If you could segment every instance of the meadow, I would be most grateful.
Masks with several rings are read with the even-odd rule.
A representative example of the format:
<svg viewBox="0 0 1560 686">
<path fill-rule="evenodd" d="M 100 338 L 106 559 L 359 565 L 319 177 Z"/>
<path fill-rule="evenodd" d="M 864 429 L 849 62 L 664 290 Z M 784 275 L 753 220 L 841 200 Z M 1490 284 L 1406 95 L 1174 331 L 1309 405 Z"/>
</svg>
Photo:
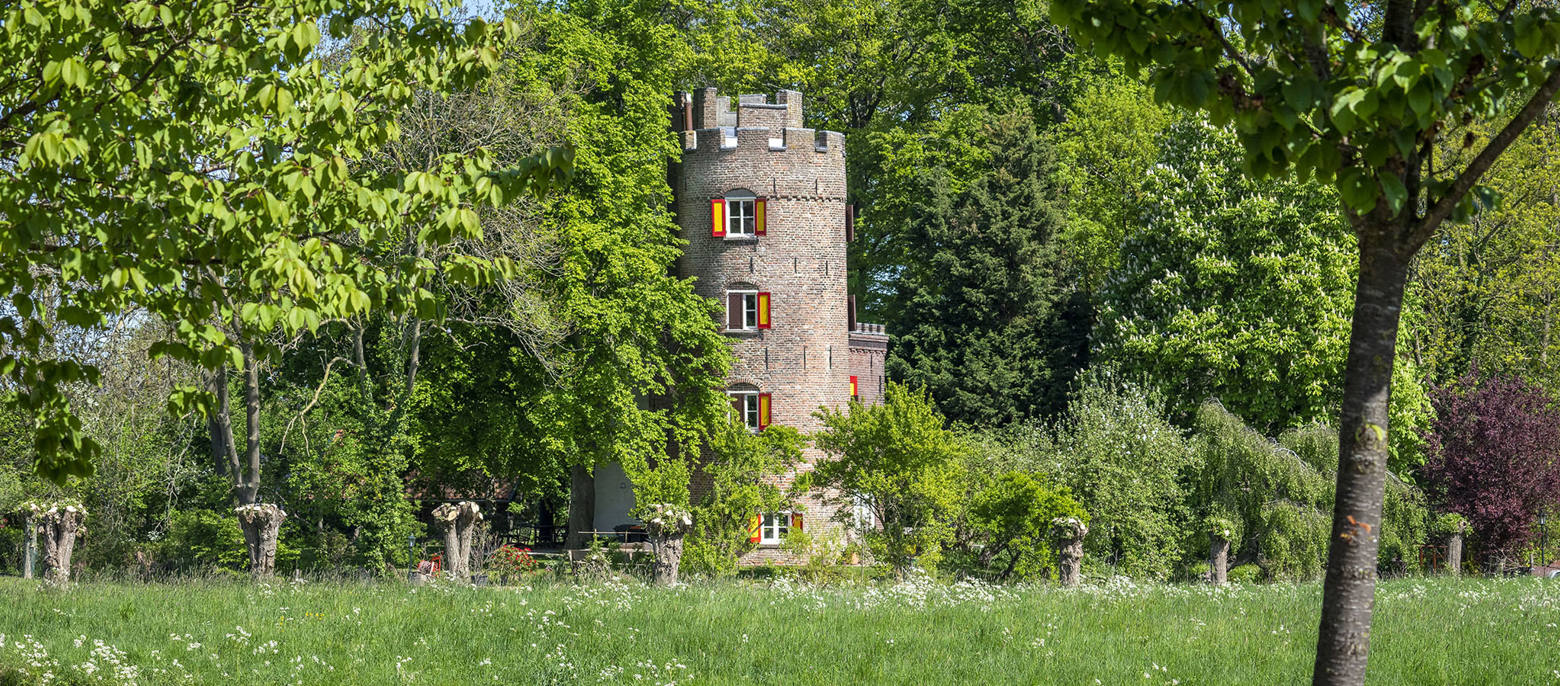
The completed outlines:
<svg viewBox="0 0 1560 686">
<path fill-rule="evenodd" d="M 1077 588 L 912 582 L 872 585 L 816 586 L 777 581 L 697 583 L 667 590 L 630 582 L 584 585 L 556 582 L 517 587 L 421 586 L 387 583 L 196 581 L 147 584 L 88 582 L 60 592 L 12 578 L 0 584 L 0 684 L 136 683 L 375 684 L 399 683 L 898 684 L 1295 684 L 1308 683 L 1320 592 L 1319 584 L 1208 586 L 1141 584 L 1118 580 Z M 1560 583 L 1527 578 L 1506 580 L 1425 578 L 1386 581 L 1379 586 L 1369 682 L 1373 684 L 1560 684 Z"/>
</svg>

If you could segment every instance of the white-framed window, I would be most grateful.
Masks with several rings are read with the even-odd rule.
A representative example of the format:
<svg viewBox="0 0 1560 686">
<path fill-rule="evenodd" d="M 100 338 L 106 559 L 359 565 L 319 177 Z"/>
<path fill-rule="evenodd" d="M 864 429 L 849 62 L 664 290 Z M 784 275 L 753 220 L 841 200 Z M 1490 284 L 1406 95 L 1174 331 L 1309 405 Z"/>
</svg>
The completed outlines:
<svg viewBox="0 0 1560 686">
<path fill-rule="evenodd" d="M 755 390 L 734 390 L 728 391 L 728 395 L 731 399 L 732 413 L 750 430 L 758 433 L 766 424 L 762 405 L 765 394 Z"/>
<path fill-rule="evenodd" d="M 736 330 L 756 330 L 758 322 L 758 291 L 730 291 L 728 299 L 728 307 L 732 309 L 728 314 L 728 328 Z"/>
<path fill-rule="evenodd" d="M 746 192 L 734 192 L 726 196 L 727 237 L 756 235 L 756 198 L 753 194 Z"/>
<path fill-rule="evenodd" d="M 771 328 L 769 314 L 770 296 L 768 292 L 738 288 L 727 291 L 726 303 L 727 307 L 726 328 L 733 331 L 752 331 Z"/>
<path fill-rule="evenodd" d="M 760 543 L 770 545 L 782 543 L 790 530 L 793 514 L 789 512 L 765 513 L 762 519 L 760 537 Z"/>
</svg>

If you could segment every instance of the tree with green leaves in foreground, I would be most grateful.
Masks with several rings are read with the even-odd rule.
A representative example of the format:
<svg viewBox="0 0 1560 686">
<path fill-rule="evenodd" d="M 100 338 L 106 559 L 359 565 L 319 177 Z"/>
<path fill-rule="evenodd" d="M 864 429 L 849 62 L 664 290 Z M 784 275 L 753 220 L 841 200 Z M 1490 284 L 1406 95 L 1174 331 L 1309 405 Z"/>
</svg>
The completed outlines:
<svg viewBox="0 0 1560 686">
<path fill-rule="evenodd" d="M 377 309 L 434 317 L 440 308 L 429 285 L 436 280 L 483 284 L 513 272 L 512 262 L 449 251 L 432 260 L 405 245 L 441 245 L 481 235 L 474 203 L 500 204 L 566 177 L 572 155 L 565 149 L 549 150 L 500 171 L 486 152 L 440 156 L 425 167 L 387 169 L 370 159 L 400 135 L 395 117 L 419 95 L 472 88 L 495 67 L 513 24 L 453 23 L 424 0 L 302 0 L 285 4 L 247 0 L 21 0 L 0 14 L 0 288 L 9 303 L 0 310 L 0 382 L 20 392 L 6 395 L 32 417 L 38 471 L 57 481 L 88 474 L 99 446 L 85 435 L 61 387 L 99 376 L 91 361 L 58 354 L 47 321 L 88 329 L 116 316 L 162 318 L 175 333 L 152 351 L 216 370 L 236 369 L 249 379 L 280 340 Z M 253 473 L 236 484 L 235 493 L 252 498 L 259 456 L 251 447 L 244 466 L 229 446 L 229 459 Z M 210 393 L 192 387 L 174 394 L 174 406 L 206 406 Z M 255 445 L 255 418 L 251 412 L 248 444 Z"/>
<path fill-rule="evenodd" d="M 1446 220 L 1463 220 L 1495 197 L 1479 179 L 1560 91 L 1560 10 L 1516 2 L 1416 2 L 1358 3 L 1306 0 L 1297 3 L 1128 0 L 1065 0 L 1052 4 L 1053 17 L 1086 46 L 1122 57 L 1130 70 L 1145 69 L 1159 101 L 1206 111 L 1216 124 L 1232 125 L 1245 149 L 1247 166 L 1254 175 L 1294 175 L 1335 183 L 1359 247 L 1360 262 L 1341 410 L 1339 471 L 1314 678 L 1316 684 L 1360 684 L 1365 679 L 1388 452 L 1388 410 L 1398 327 L 1410 260 Z M 1470 123 L 1503 120 L 1495 134 L 1478 142 Z M 1450 153 L 1478 143 L 1477 152 L 1462 157 Z"/>
<path fill-rule="evenodd" d="M 845 412 L 822 407 L 815 413 L 825 428 L 814 436 L 815 444 L 831 458 L 819 462 L 807 485 L 822 487 L 839 499 L 836 517 L 850 522 L 858 508 L 869 511 L 876 526 L 866 526 L 863 532 L 873 555 L 902 575 L 913 565 L 934 570 L 942 556 L 943 545 L 952 539 L 954 521 L 964 490 L 967 444 L 947 426 L 927 391 L 890 382 L 882 405 L 865 405 L 853 400 Z"/>
</svg>

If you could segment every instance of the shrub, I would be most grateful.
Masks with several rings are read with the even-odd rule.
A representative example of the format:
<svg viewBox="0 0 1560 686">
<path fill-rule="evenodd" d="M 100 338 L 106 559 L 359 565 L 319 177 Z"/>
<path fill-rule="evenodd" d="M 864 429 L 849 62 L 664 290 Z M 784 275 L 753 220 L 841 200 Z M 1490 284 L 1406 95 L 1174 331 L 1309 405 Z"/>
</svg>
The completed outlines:
<svg viewBox="0 0 1560 686">
<path fill-rule="evenodd" d="M 1262 580 L 1264 576 L 1263 571 L 1258 565 L 1249 563 L 1236 566 L 1228 570 L 1227 577 L 1230 582 L 1237 583 L 1255 583 Z"/>
<path fill-rule="evenodd" d="M 718 428 L 711 440 L 710 458 L 701 466 L 701 478 L 709 479 L 703 500 L 693 505 L 694 525 L 685 540 L 684 554 L 679 565 L 680 571 L 711 576 L 729 576 L 736 573 L 738 557 L 754 548 L 748 537 L 748 521 L 756 513 L 781 511 L 792 501 L 792 493 L 783 492 L 770 478 L 791 472 L 800 461 L 805 438 L 792 427 L 773 425 L 755 435 L 739 422 L 730 422 Z"/>
<path fill-rule="evenodd" d="M 181 570 L 210 569 L 224 569 L 236 571 L 248 571 L 247 546 L 237 520 L 233 513 L 199 509 L 177 511 L 173 515 L 169 533 L 155 547 L 156 560 L 164 567 Z M 276 566 L 278 570 L 297 567 L 300 556 L 298 549 L 289 544 L 296 531 L 293 521 L 289 520 L 283 527 L 278 545 Z"/>
<path fill-rule="evenodd" d="M 846 521 L 853 517 L 853 505 L 858 503 L 871 510 L 877 525 L 862 532 L 876 558 L 903 574 L 912 563 L 934 570 L 941 559 L 943 547 L 951 538 L 953 522 L 963 493 L 965 442 L 945 426 L 945 421 L 924 390 L 915 391 L 896 383 L 889 383 L 884 404 L 871 407 L 852 400 L 846 412 L 822 408 L 817 415 L 826 428 L 815 437 L 817 445 L 833 458 L 821 462 L 813 473 L 818 485 L 842 494 L 837 516 Z"/>
<path fill-rule="evenodd" d="M 1010 470 L 972 494 L 965 527 L 970 533 L 963 545 L 973 548 L 972 543 L 979 543 L 979 553 L 974 556 L 973 567 L 983 572 L 994 573 L 998 580 L 1030 578 L 1051 573 L 1054 566 L 1054 557 L 1047 534 L 1051 521 L 1056 518 L 1073 517 L 1087 522 L 1087 515 L 1066 487 L 1052 486 L 1040 476 Z"/>
<path fill-rule="evenodd" d="M 1120 573 L 1167 579 L 1184 555 L 1184 535 L 1190 522 L 1181 481 L 1182 472 L 1196 468 L 1197 459 L 1182 433 L 1167 421 L 1161 396 L 1140 384 L 1119 379 L 1109 371 L 1092 370 L 1081 375 L 1077 393 L 1065 416 L 1057 425 L 1049 457 L 1040 461 L 1055 481 L 1067 487 L 1092 520 L 1085 540 L 1086 564 L 1111 563 Z"/>
</svg>

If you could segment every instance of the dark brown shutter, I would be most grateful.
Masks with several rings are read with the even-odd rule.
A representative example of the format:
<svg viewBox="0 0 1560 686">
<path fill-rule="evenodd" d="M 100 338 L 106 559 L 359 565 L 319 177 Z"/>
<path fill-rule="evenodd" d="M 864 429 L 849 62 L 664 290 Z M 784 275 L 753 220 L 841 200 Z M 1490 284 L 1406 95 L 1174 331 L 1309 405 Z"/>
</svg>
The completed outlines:
<svg viewBox="0 0 1560 686">
<path fill-rule="evenodd" d="M 854 224 L 855 214 L 854 205 L 847 205 L 846 210 L 845 227 L 846 241 L 851 243 L 854 239 Z"/>
<path fill-rule="evenodd" d="M 727 304 L 728 313 L 727 324 L 727 329 L 739 329 L 743 328 L 744 321 L 743 314 L 743 294 L 737 293 L 728 293 Z"/>
<path fill-rule="evenodd" d="M 848 332 L 853 332 L 857 329 L 856 308 L 856 296 L 850 295 L 848 298 Z"/>
</svg>

